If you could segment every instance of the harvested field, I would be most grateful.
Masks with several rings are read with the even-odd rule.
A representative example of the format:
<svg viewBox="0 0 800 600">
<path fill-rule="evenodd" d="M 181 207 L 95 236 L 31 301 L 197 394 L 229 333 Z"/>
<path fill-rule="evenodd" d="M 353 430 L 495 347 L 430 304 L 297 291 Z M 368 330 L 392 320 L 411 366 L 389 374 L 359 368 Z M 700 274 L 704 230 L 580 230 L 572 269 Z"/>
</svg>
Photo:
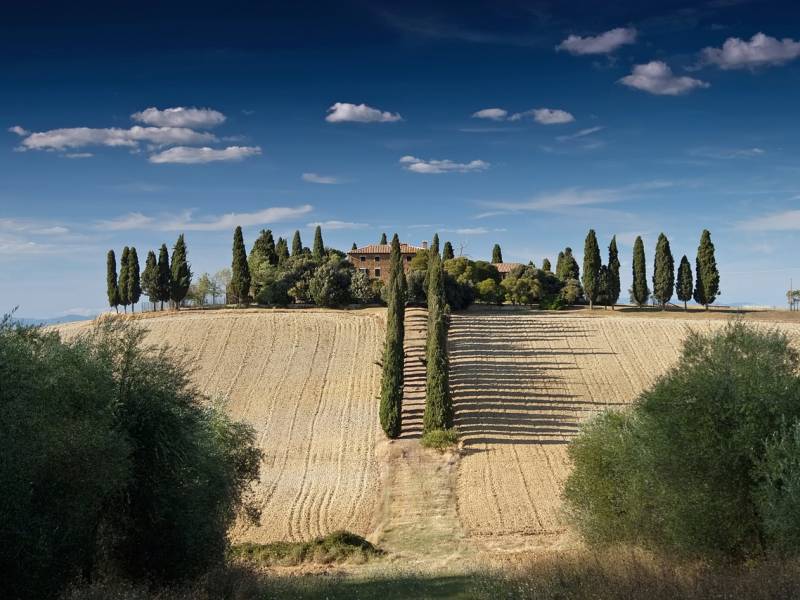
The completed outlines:
<svg viewBox="0 0 800 600">
<path fill-rule="evenodd" d="M 378 424 L 376 399 L 380 381 L 380 368 L 374 363 L 380 357 L 384 334 L 384 320 L 381 312 L 371 311 L 219 311 L 187 312 L 142 318 L 138 321 L 149 331 L 148 342 L 168 345 L 188 350 L 195 366 L 194 381 L 206 395 L 228 397 L 228 410 L 234 418 L 247 421 L 256 429 L 259 446 L 266 452 L 257 492 L 264 517 L 262 526 L 237 534 L 238 539 L 255 542 L 308 540 L 343 528 L 365 536 L 374 529 L 380 492 L 379 471 L 375 449 L 376 441 L 383 437 Z M 86 323 L 60 327 L 67 336 L 86 327 Z"/>
<path fill-rule="evenodd" d="M 467 534 L 485 536 L 521 534 L 556 535 L 565 531 L 560 498 L 562 486 L 569 471 L 566 452 L 568 441 L 577 433 L 580 422 L 601 409 L 626 405 L 676 361 L 688 326 L 703 332 L 723 326 L 725 320 L 625 317 L 594 310 L 595 315 L 525 311 L 476 311 L 454 315 L 450 334 L 451 380 L 457 425 L 462 435 L 463 451 L 457 484 L 458 514 Z M 778 326 L 794 334 L 800 332 L 798 323 L 783 323 Z"/>
</svg>

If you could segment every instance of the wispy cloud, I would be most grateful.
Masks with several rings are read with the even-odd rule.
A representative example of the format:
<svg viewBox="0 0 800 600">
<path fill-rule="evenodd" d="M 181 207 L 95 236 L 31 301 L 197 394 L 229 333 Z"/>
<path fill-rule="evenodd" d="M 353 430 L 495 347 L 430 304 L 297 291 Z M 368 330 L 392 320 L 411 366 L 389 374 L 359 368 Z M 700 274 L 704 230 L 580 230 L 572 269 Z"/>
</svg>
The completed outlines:
<svg viewBox="0 0 800 600">
<path fill-rule="evenodd" d="M 334 230 L 351 230 L 368 228 L 370 226 L 365 223 L 352 222 L 336 220 L 307 223 L 307 227 L 311 228 L 319 226 L 323 229 Z"/>
<path fill-rule="evenodd" d="M 472 114 L 472 118 L 487 119 L 489 120 L 500 121 L 504 120 L 508 115 L 508 111 L 504 109 L 500 108 L 488 108 L 479 110 Z"/>
<path fill-rule="evenodd" d="M 686 94 L 695 89 L 711 87 L 709 83 L 687 76 L 675 76 L 668 65 L 661 61 L 652 61 L 645 64 L 635 65 L 631 74 L 622 78 L 618 81 L 626 86 L 656 95 L 662 95 L 677 96 Z"/>
<path fill-rule="evenodd" d="M 605 126 L 596 126 L 594 127 L 582 129 L 577 132 L 573 134 L 556 136 L 556 139 L 561 142 L 582 138 L 593 134 L 603 130 Z"/>
<path fill-rule="evenodd" d="M 741 69 L 756 69 L 761 67 L 778 66 L 794 60 L 800 56 L 800 42 L 787 38 L 780 40 L 759 32 L 748 41 L 735 37 L 728 38 L 720 48 L 706 47 L 701 52 L 700 66 L 707 65 L 714 65 L 724 70 Z"/>
<path fill-rule="evenodd" d="M 744 230 L 759 231 L 800 231 L 800 210 L 794 209 L 750 218 L 739 222 L 736 227 Z"/>
<path fill-rule="evenodd" d="M 154 223 L 155 218 L 146 216 L 139 212 L 134 212 L 112 219 L 99 221 L 97 225 L 99 229 L 110 231 L 119 231 L 141 229 L 148 228 Z"/>
<path fill-rule="evenodd" d="M 767 151 L 759 147 L 755 147 L 734 149 L 723 149 L 707 147 L 692 148 L 688 152 L 689 155 L 702 158 L 723 159 L 750 158 L 764 156 Z"/>
<path fill-rule="evenodd" d="M 402 121 L 402 118 L 399 113 L 393 113 L 377 109 L 364 104 L 354 104 L 350 103 L 336 102 L 328 109 L 328 113 L 324 120 L 331 123 L 351 122 L 368 123 L 381 123 Z"/>
<path fill-rule="evenodd" d="M 454 233 L 460 235 L 483 235 L 495 232 L 504 232 L 508 230 L 505 228 L 497 228 L 475 227 L 463 227 L 461 228 L 443 228 L 439 231 L 443 233 Z"/>
<path fill-rule="evenodd" d="M 153 106 L 144 110 L 132 114 L 131 118 L 136 121 L 155 126 L 164 127 L 208 128 L 217 126 L 223 123 L 226 119 L 225 115 L 218 111 L 207 108 L 181 107 L 168 108 L 161 110 Z"/>
<path fill-rule="evenodd" d="M 340 178 L 333 176 L 327 176 L 321 175 L 314 173 L 303 173 L 301 177 L 302 180 L 310 183 L 330 185 L 339 184 L 344 182 Z"/>
<path fill-rule="evenodd" d="M 508 120 L 515 121 L 521 120 L 524 118 L 530 116 L 538 123 L 545 125 L 563 124 L 573 122 L 575 119 L 572 114 L 562 109 L 541 108 L 537 108 L 522 112 L 513 114 Z"/>
<path fill-rule="evenodd" d="M 271 207 L 259 211 L 243 213 L 229 213 L 217 216 L 196 216 L 193 210 L 184 211 L 176 215 L 172 214 L 161 214 L 156 217 L 145 215 L 141 213 L 130 213 L 114 219 L 98 221 L 95 228 L 107 230 L 125 230 L 152 229 L 164 231 L 209 231 L 232 230 L 237 226 L 247 227 L 267 224 L 299 218 L 314 210 L 311 205 L 303 205 L 295 207 Z"/>
<path fill-rule="evenodd" d="M 222 161 L 240 161 L 246 158 L 261 155 L 261 148 L 257 146 L 232 146 L 222 149 L 215 149 L 208 147 L 196 147 L 178 146 L 152 155 L 148 158 L 149 162 L 159 164 L 171 163 L 180 164 L 199 164 Z"/>
<path fill-rule="evenodd" d="M 417 173 L 423 174 L 464 173 L 485 171 L 490 167 L 490 163 L 480 160 L 473 160 L 467 163 L 459 163 L 448 159 L 440 160 L 425 160 L 408 155 L 402 157 L 399 162 L 407 170 Z"/>
<path fill-rule="evenodd" d="M 21 148 L 25 150 L 61 150 L 94 146 L 120 147 L 135 148 L 142 142 L 160 146 L 178 144 L 197 144 L 217 141 L 213 134 L 177 127 L 148 127 L 134 126 L 128 129 L 116 128 L 95 128 L 83 127 L 55 129 L 41 132 L 28 133 L 21 143 Z"/>
<path fill-rule="evenodd" d="M 612 52 L 624 45 L 635 43 L 637 36 L 637 29 L 632 28 L 616 28 L 605 32 L 596 36 L 589 36 L 583 37 L 575 35 L 570 35 L 556 47 L 557 51 L 566 51 L 574 55 L 607 54 Z"/>
</svg>

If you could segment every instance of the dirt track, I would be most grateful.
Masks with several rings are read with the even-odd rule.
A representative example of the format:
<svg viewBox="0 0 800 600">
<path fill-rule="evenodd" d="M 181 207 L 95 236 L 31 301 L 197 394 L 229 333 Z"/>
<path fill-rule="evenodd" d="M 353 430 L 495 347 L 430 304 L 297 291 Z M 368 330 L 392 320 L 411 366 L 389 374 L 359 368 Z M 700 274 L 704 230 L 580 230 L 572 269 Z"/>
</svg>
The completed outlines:
<svg viewBox="0 0 800 600">
<path fill-rule="evenodd" d="M 380 368 L 374 363 L 380 356 L 384 334 L 383 315 L 374 311 L 261 311 L 189 312 L 144 318 L 138 321 L 149 330 L 148 341 L 188 349 L 196 367 L 194 379 L 204 393 L 228 397 L 228 409 L 234 418 L 245 420 L 256 428 L 259 445 L 265 452 L 258 492 L 264 517 L 262 527 L 239 533 L 238 538 L 253 541 L 304 540 L 342 528 L 365 535 L 373 531 L 380 494 L 379 470 L 374 447 L 381 434 L 378 424 L 376 396 L 379 388 Z M 80 330 L 86 323 L 60 327 L 68 334 Z"/>
</svg>

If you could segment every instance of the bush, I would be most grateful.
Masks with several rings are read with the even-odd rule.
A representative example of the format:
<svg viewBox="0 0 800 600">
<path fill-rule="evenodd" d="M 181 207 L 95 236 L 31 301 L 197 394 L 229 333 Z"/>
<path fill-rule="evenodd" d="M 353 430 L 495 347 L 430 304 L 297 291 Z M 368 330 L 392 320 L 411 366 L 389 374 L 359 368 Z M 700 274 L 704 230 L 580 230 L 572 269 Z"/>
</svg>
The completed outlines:
<svg viewBox="0 0 800 600">
<path fill-rule="evenodd" d="M 486 303 L 493 304 L 502 304 L 504 294 L 502 288 L 494 279 L 488 278 L 480 282 L 476 287 L 476 293 L 479 300 Z"/>
<path fill-rule="evenodd" d="M 447 429 L 435 429 L 424 433 L 421 439 L 421 445 L 428 448 L 432 448 L 442 452 L 458 445 L 458 430 L 454 427 Z"/>
<path fill-rule="evenodd" d="M 407 275 L 407 285 L 408 302 L 417 305 L 425 305 L 427 301 L 427 287 L 426 283 L 427 275 L 427 270 L 417 270 L 413 271 L 409 271 Z"/>
<path fill-rule="evenodd" d="M 539 303 L 539 307 L 544 310 L 562 310 L 567 307 L 567 304 L 563 297 L 559 295 L 555 295 L 553 296 L 546 296 L 542 298 Z"/>
<path fill-rule="evenodd" d="M 350 285 L 349 293 L 352 299 L 362 304 L 369 304 L 375 302 L 377 298 L 375 291 L 368 275 L 361 271 L 357 271 L 352 274 Z"/>
<path fill-rule="evenodd" d="M 362 563 L 382 555 L 381 551 L 361 536 L 345 531 L 339 531 L 307 542 L 277 542 L 266 544 L 245 543 L 234 546 L 230 553 L 231 557 L 259 567 L 279 566 L 293 566 L 305 563 L 318 563 L 325 564 L 347 562 Z"/>
<path fill-rule="evenodd" d="M 678 364 L 637 399 L 627 415 L 619 416 L 604 415 L 589 423 L 569 449 L 575 468 L 565 487 L 566 502 L 574 520 L 589 541 L 597 543 L 632 542 L 666 553 L 715 559 L 747 559 L 775 549 L 797 556 L 796 518 L 785 521 L 781 515 L 798 508 L 790 492 L 798 479 L 794 432 L 786 433 L 786 426 L 800 419 L 800 384 L 798 355 L 783 332 L 758 330 L 741 322 L 732 322 L 719 332 L 706 336 L 690 332 Z"/>
<path fill-rule="evenodd" d="M 315 304 L 322 307 L 338 307 L 350 303 L 350 294 L 349 290 L 353 271 L 349 263 L 334 257 L 317 268 L 311 277 L 309 283 L 309 293 Z"/>
<path fill-rule="evenodd" d="M 247 426 L 231 422 L 220 410 L 208 405 L 189 382 L 187 366 L 165 350 L 142 346 L 143 331 L 121 321 L 109 320 L 75 342 L 63 343 L 56 334 L 12 328 L 5 321 L 0 330 L 0 487 L 0 568 L 4 574 L 4 597 L 53 597 L 70 579 L 109 567 L 128 576 L 166 580 L 196 575 L 224 558 L 228 529 L 238 514 L 257 517 L 248 500 L 249 483 L 257 478 L 261 454 L 253 445 L 255 436 Z"/>
</svg>

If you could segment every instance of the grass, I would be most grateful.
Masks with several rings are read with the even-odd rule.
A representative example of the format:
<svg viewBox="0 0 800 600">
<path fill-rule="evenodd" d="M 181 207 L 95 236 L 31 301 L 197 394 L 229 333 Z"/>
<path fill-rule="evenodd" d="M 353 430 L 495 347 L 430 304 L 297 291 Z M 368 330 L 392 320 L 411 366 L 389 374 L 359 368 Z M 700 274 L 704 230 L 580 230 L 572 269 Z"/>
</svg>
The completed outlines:
<svg viewBox="0 0 800 600">
<path fill-rule="evenodd" d="M 458 432 L 455 427 L 448 429 L 438 429 L 422 434 L 421 443 L 423 447 L 436 449 L 442 452 L 454 448 L 458 443 Z"/>
<path fill-rule="evenodd" d="M 340 531 L 306 542 L 277 542 L 265 544 L 245 543 L 234 546 L 229 553 L 232 559 L 261 567 L 278 566 L 294 566 L 306 563 L 327 564 L 349 562 L 360 564 L 381 556 L 382 552 L 361 536 L 344 531 Z"/>
</svg>

